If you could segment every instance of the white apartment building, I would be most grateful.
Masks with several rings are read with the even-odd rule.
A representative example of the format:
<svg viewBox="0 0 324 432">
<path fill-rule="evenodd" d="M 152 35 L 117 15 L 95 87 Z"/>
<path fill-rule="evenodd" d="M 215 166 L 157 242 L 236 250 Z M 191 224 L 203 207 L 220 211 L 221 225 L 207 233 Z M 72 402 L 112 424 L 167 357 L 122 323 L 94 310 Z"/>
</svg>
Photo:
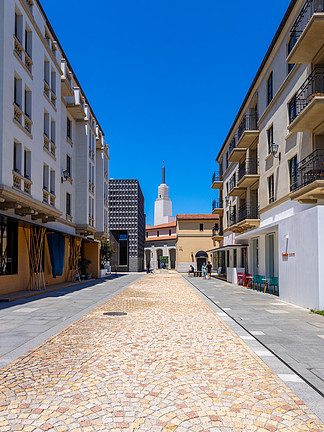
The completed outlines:
<svg viewBox="0 0 324 432">
<path fill-rule="evenodd" d="M 278 278 L 279 296 L 284 300 L 307 308 L 324 309 L 324 79 L 324 0 L 292 0 L 216 159 L 219 164 L 219 171 L 214 174 L 212 188 L 219 189 L 219 199 L 213 203 L 213 212 L 222 215 L 223 236 L 217 237 L 221 242 L 221 247 L 214 251 L 215 259 L 226 272 L 228 280 L 235 282 L 237 271 L 274 279 Z"/>
<path fill-rule="evenodd" d="M 95 277 L 99 275 L 100 253 L 100 239 L 107 238 L 109 149 L 98 121 L 38 0 L 0 0 L 0 29 L 2 43 L 0 47 L 0 256 L 0 293 L 29 289 L 39 289 L 44 286 L 76 279 L 79 257 L 90 260 L 87 271 Z"/>
</svg>

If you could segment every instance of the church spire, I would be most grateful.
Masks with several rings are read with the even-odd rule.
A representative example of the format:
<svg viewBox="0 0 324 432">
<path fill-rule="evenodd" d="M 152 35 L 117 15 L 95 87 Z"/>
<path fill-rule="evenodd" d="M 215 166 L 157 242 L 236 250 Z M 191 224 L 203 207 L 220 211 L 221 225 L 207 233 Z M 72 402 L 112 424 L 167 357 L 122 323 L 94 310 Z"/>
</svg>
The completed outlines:
<svg viewBox="0 0 324 432">
<path fill-rule="evenodd" d="M 165 184 L 165 169 L 164 162 L 163 160 L 162 173 L 162 184 Z"/>
</svg>

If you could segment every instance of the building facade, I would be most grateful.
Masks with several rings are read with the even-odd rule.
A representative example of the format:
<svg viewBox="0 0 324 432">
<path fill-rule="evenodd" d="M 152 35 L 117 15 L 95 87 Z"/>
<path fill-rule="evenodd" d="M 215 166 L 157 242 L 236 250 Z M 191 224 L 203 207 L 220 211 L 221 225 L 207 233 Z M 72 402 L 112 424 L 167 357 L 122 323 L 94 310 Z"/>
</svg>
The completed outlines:
<svg viewBox="0 0 324 432">
<path fill-rule="evenodd" d="M 0 25 L 1 38 L 0 59 L 0 225 L 1 230 L 0 247 L 1 264 L 0 271 L 0 291 L 10 292 L 25 289 L 40 289 L 46 285 L 75 279 L 78 275 L 78 264 L 80 257 L 90 260 L 87 271 L 94 276 L 99 276 L 100 253 L 100 239 L 108 236 L 107 216 L 108 212 L 107 192 L 109 159 L 109 149 L 98 121 L 39 2 L 35 0 L 7 0 L 1 2 Z M 57 255 L 61 256 L 57 265 Z"/>
<path fill-rule="evenodd" d="M 116 267 L 118 271 L 132 271 L 134 272 L 143 271 L 144 267 L 145 218 L 144 211 L 144 198 L 138 180 L 130 179 L 109 179 L 108 194 L 109 205 L 108 218 L 108 223 L 110 235 L 110 239 L 114 246 L 115 253 L 113 255 L 111 260 L 112 272 Z"/>
<path fill-rule="evenodd" d="M 177 244 L 177 270 L 180 272 L 187 272 L 191 264 L 196 270 L 200 270 L 203 263 L 208 261 L 212 262 L 212 253 L 206 252 L 218 246 L 219 244 L 218 240 L 212 239 L 212 234 L 219 231 L 219 216 L 211 214 L 178 214 L 176 224 Z"/>
<path fill-rule="evenodd" d="M 214 174 L 212 187 L 219 190 L 219 198 L 213 203 L 213 212 L 221 215 L 223 230 L 221 249 L 215 252 L 217 259 L 222 261 L 227 272 L 235 280 L 235 271 L 243 264 L 241 270 L 270 278 L 279 278 L 279 296 L 284 300 L 305 307 L 324 309 L 324 281 L 322 277 L 324 257 L 323 239 L 324 213 L 324 69 L 323 2 L 292 0 L 216 159 L 220 170 Z M 245 249 L 246 253 L 243 261 L 240 255 Z M 233 253 L 236 249 L 236 261 Z"/>
<path fill-rule="evenodd" d="M 155 225 L 151 227 L 146 227 L 145 250 L 145 269 L 149 263 L 150 269 L 157 269 L 162 267 L 162 262 L 166 269 L 175 269 L 177 265 L 176 258 L 176 222 L 170 222 L 159 225 Z"/>
</svg>

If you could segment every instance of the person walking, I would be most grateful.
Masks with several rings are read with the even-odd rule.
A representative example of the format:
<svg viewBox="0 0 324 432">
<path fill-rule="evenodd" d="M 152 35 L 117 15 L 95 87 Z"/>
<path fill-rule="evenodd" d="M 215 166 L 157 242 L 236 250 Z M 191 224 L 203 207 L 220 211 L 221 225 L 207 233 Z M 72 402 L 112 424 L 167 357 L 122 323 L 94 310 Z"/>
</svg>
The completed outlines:
<svg viewBox="0 0 324 432">
<path fill-rule="evenodd" d="M 210 262 L 208 260 L 208 263 L 206 267 L 207 267 L 207 279 L 211 279 L 212 266 Z"/>
<path fill-rule="evenodd" d="M 202 271 L 202 275 L 205 280 L 206 278 L 207 272 L 206 263 L 204 262 L 201 269 Z"/>
</svg>

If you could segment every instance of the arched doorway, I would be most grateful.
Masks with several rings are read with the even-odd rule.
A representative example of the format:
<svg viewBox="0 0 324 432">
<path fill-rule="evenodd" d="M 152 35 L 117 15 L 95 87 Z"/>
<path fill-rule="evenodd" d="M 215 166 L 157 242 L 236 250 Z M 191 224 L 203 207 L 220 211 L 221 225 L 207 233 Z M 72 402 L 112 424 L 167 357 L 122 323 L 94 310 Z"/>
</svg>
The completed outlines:
<svg viewBox="0 0 324 432">
<path fill-rule="evenodd" d="M 175 269 L 176 265 L 176 249 L 170 249 L 169 251 L 170 263 L 170 267 L 171 269 Z"/>
<path fill-rule="evenodd" d="M 149 263 L 150 267 L 151 269 L 151 250 L 146 250 L 145 253 L 145 266 L 146 268 Z"/>
<path fill-rule="evenodd" d="M 201 266 L 202 268 L 203 263 L 207 264 L 208 258 L 208 254 L 204 251 L 200 251 L 195 254 L 197 265 L 197 270 L 200 271 L 201 271 Z"/>
<path fill-rule="evenodd" d="M 156 251 L 157 255 L 157 260 L 158 268 L 161 268 L 160 258 L 163 256 L 163 250 L 161 249 L 159 249 Z"/>
</svg>

